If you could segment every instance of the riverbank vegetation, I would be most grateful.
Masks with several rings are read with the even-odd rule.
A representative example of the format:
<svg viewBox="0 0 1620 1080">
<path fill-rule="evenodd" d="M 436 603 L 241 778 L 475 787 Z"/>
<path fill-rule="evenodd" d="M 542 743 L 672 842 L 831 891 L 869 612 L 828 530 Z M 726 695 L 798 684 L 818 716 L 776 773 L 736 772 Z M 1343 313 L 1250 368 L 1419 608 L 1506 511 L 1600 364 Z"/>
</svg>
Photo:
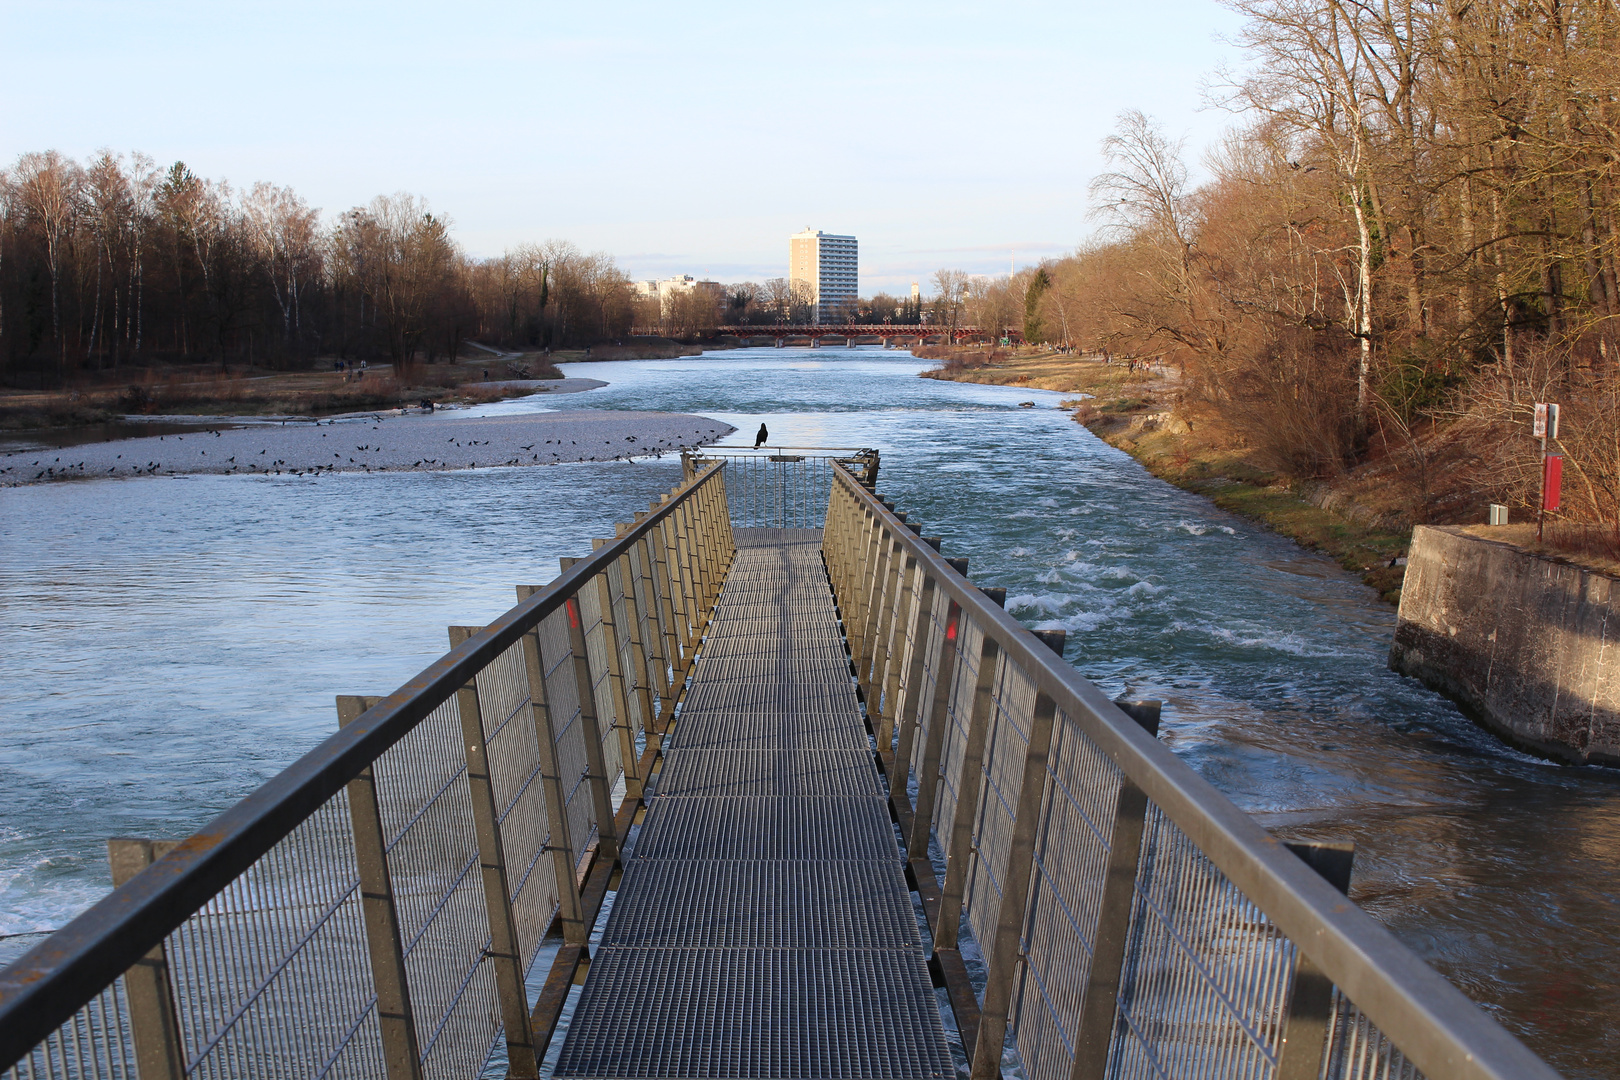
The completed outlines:
<svg viewBox="0 0 1620 1080">
<path fill-rule="evenodd" d="M 1181 145 L 1139 112 L 1125 114 L 1104 147 L 1112 167 L 1090 185 L 1104 231 L 1081 250 L 982 289 L 996 313 L 968 314 L 1092 357 L 1147 364 L 1173 373 L 1154 400 L 1121 414 L 1156 415 L 1154 440 L 1180 441 L 1172 456 L 1232 455 L 1292 490 L 1321 489 L 1390 525 L 1483 520 L 1486 503 L 1506 503 L 1520 519 L 1539 501 L 1540 447 L 1531 430 L 1536 402 L 1560 402 L 1563 422 L 1548 450 L 1564 454 L 1564 519 L 1603 525 L 1620 537 L 1620 114 L 1620 10 L 1610 3 L 1363 6 L 1330 1 L 1228 0 L 1242 16 L 1251 67 L 1216 80 L 1211 97 L 1239 117 L 1239 126 L 1205 158 L 1209 182 L 1194 187 Z"/>
<path fill-rule="evenodd" d="M 111 374 L 81 376 L 71 389 L 12 389 L 0 394 L 0 433 L 102 424 L 128 416 L 207 415 L 212 416 L 315 416 L 416 405 L 427 399 L 438 404 L 478 404 L 545 389 L 528 383 L 562 378 L 562 374 L 545 356 L 512 354 L 502 357 L 480 354 L 460 363 L 418 364 L 406 370 L 384 363 L 364 368 L 345 365 L 344 369 L 277 371 L 246 367 L 221 367 L 160 362 Z M 585 358 L 582 352 L 554 354 L 562 359 Z"/>
<path fill-rule="evenodd" d="M 104 153 L 82 163 L 49 151 L 24 154 L 0 174 L 0 387 L 69 392 L 109 372 L 139 372 L 157 365 L 288 371 L 341 361 L 388 361 L 409 381 L 423 380 L 410 369 L 463 357 L 468 339 L 515 350 L 551 350 L 614 340 L 629 333 L 633 300 L 629 279 L 606 254 L 585 254 L 564 241 L 521 246 L 493 259 L 472 259 L 451 239 L 450 222 L 411 194 L 380 196 L 366 205 L 325 217 L 291 189 L 261 182 L 245 189 L 198 177 L 181 162 L 162 170 L 147 156 Z"/>
</svg>

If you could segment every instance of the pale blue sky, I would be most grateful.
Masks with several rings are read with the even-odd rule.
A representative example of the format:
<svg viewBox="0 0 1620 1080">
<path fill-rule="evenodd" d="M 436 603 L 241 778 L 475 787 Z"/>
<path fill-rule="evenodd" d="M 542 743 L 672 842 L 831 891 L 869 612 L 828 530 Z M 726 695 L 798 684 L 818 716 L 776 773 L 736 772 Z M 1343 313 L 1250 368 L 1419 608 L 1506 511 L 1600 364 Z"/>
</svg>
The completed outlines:
<svg viewBox="0 0 1620 1080">
<path fill-rule="evenodd" d="M 290 185 L 330 214 L 398 189 L 424 196 L 475 256 L 552 237 L 612 253 L 637 278 L 687 272 L 728 281 L 785 275 L 788 235 L 807 226 L 860 237 L 862 292 L 900 288 L 946 265 L 990 274 L 1070 249 L 1091 231 L 1084 186 L 1101 165 L 1098 146 L 1123 108 L 1139 107 L 1188 140 L 1193 160 L 1233 118 L 1202 106 L 1201 83 L 1235 52 L 1226 44 L 1238 21 L 1214 1 L 1080 2 L 738 4 L 717 2 L 525 3 L 473 0 L 456 4 L 329 2 L 0 2 L 0 168 L 24 151 L 53 148 L 81 159 L 101 147 L 145 151 L 164 164 L 183 158 L 197 173 L 244 187 L 259 179 Z"/>
</svg>

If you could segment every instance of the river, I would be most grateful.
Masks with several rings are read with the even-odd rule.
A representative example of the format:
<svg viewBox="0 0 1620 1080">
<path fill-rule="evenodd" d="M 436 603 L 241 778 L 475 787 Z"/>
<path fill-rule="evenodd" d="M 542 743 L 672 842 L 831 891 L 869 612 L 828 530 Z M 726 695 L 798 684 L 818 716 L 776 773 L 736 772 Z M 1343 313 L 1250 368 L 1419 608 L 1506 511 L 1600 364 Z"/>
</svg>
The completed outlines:
<svg viewBox="0 0 1620 1080">
<path fill-rule="evenodd" d="M 1438 696 L 1385 668 L 1395 612 L 1337 565 L 1160 481 L 1072 421 L 1052 392 L 919 380 L 920 360 L 874 349 L 745 349 L 683 360 L 568 365 L 568 375 L 608 380 L 608 387 L 562 399 L 521 399 L 472 410 L 490 415 L 556 408 L 656 409 L 712 415 L 749 434 L 766 421 L 773 445 L 878 447 L 884 455 L 880 488 L 970 562 L 975 581 L 1008 587 L 1007 608 L 1030 625 L 1068 630 L 1068 659 L 1109 693 L 1164 699 L 1163 740 L 1190 765 L 1281 836 L 1355 841 L 1354 899 L 1569 1077 L 1613 1077 L 1620 1052 L 1615 960 L 1620 940 L 1620 773 L 1551 764 L 1504 747 Z M 333 694 L 389 691 L 447 647 L 445 625 L 485 622 L 513 602 L 513 584 L 542 581 L 678 478 L 679 463 L 668 460 L 437 473 L 84 481 L 0 492 L 0 842 L 0 935 L 54 927 L 106 890 L 105 837 L 185 835 L 334 729 Z"/>
</svg>

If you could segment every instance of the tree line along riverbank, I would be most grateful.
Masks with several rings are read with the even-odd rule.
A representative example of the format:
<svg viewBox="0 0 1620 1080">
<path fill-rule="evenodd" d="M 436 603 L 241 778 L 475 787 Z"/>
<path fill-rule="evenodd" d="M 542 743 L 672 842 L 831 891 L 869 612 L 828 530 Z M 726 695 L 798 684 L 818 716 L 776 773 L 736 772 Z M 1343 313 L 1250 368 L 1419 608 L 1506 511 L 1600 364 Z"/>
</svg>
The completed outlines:
<svg viewBox="0 0 1620 1080">
<path fill-rule="evenodd" d="M 1414 525 L 1476 525 L 1486 520 L 1488 504 L 1501 494 L 1472 484 L 1466 444 L 1451 441 L 1444 427 L 1428 433 L 1424 454 L 1436 467 L 1414 482 L 1411 461 L 1394 440 L 1371 439 L 1360 464 L 1330 475 L 1302 476 L 1279 467 L 1245 430 L 1206 408 L 1188 416 L 1179 370 L 1172 366 L 1080 355 L 1050 348 L 997 349 L 932 346 L 915 350 L 918 357 L 940 361 L 938 367 L 920 374 L 932 379 L 1037 388 L 1085 396 L 1066 402 L 1076 420 L 1108 443 L 1134 456 L 1153 474 L 1333 558 L 1394 605 L 1399 603 Z M 1609 529 L 1552 520 L 1538 539 L 1533 508 L 1520 501 L 1509 506 L 1514 525 L 1489 528 L 1489 538 L 1534 555 L 1620 578 L 1620 546 Z"/>
</svg>

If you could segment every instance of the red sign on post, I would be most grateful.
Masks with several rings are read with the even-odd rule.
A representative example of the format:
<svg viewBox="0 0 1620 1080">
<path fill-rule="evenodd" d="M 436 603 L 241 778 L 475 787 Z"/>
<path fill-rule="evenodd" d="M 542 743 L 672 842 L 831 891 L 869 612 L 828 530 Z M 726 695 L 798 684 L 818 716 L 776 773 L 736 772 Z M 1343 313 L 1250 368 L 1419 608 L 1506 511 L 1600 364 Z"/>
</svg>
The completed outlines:
<svg viewBox="0 0 1620 1080">
<path fill-rule="evenodd" d="M 1562 456 L 1548 454 L 1544 458 L 1542 510 L 1549 512 L 1557 511 L 1560 504 L 1562 461 Z"/>
</svg>

